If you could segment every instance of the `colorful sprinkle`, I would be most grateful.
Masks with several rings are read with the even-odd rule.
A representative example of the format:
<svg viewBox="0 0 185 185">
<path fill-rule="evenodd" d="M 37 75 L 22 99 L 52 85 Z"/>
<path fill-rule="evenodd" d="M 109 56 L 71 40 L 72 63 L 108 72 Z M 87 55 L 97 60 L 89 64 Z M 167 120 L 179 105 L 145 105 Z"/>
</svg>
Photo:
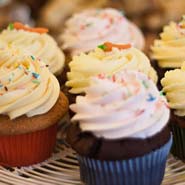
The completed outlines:
<svg viewBox="0 0 185 185">
<path fill-rule="evenodd" d="M 142 82 L 143 86 L 147 89 L 149 88 L 148 83 L 147 85 L 146 81 L 143 80 Z"/>
<path fill-rule="evenodd" d="M 161 89 L 160 94 L 160 96 L 164 96 L 165 95 L 163 91 Z"/>
<path fill-rule="evenodd" d="M 40 84 L 40 81 L 36 80 L 32 80 L 32 82 L 36 84 Z"/>
<path fill-rule="evenodd" d="M 155 100 L 157 98 L 152 95 L 153 94 L 148 94 L 148 96 L 147 101 L 151 102 Z"/>
<path fill-rule="evenodd" d="M 0 88 L 4 87 L 2 86 L 4 85 L 0 84 Z"/>
<path fill-rule="evenodd" d="M 33 72 L 32 72 L 32 76 L 37 79 L 41 76 L 37 73 Z"/>
<path fill-rule="evenodd" d="M 35 60 L 34 56 L 31 56 L 32 60 Z"/>
<path fill-rule="evenodd" d="M 9 31 L 10 30 L 13 30 L 14 28 L 14 24 L 12 23 L 11 22 L 8 26 Z"/>
</svg>

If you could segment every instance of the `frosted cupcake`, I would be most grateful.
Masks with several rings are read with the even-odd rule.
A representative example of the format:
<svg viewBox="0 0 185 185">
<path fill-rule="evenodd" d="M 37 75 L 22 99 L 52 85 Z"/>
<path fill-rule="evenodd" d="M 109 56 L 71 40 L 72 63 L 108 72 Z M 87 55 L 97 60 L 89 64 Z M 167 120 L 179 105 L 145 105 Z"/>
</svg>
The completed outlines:
<svg viewBox="0 0 185 185">
<path fill-rule="evenodd" d="M 47 66 L 43 62 L 39 61 L 34 57 L 26 54 L 22 54 L 18 49 L 0 48 L 0 124 L 1 122 L 0 131 L 0 164 L 7 166 L 20 166 L 31 165 L 42 161 L 48 158 L 51 154 L 55 145 L 56 140 L 57 124 L 68 110 L 68 102 L 65 96 L 60 90 L 59 83 L 53 74 L 49 71 Z"/>
<path fill-rule="evenodd" d="M 10 46 L 14 47 L 18 47 L 21 51 L 21 49 L 27 50 L 31 54 L 29 55 L 33 55 L 39 59 L 41 58 L 49 68 L 50 71 L 56 75 L 60 75 L 62 71 L 64 66 L 64 62 L 65 60 L 63 52 L 60 50 L 55 41 L 49 34 L 47 34 L 48 30 L 44 28 L 32 28 L 26 25 L 24 25 L 20 23 L 13 23 L 15 24 L 10 24 L 8 28 L 3 31 L 0 35 L 0 40 L 4 41 L 5 42 Z"/>
<path fill-rule="evenodd" d="M 63 42 L 62 49 L 66 50 L 73 56 L 81 53 L 82 52 L 88 52 L 94 49 L 98 45 L 107 41 L 113 42 L 118 44 L 119 43 L 131 43 L 135 47 L 139 49 L 144 49 L 144 38 L 141 32 L 138 27 L 125 18 L 121 12 L 115 9 L 109 8 L 104 9 L 92 9 L 83 11 L 80 13 L 74 14 L 66 23 L 66 27 L 64 31 L 61 35 L 61 41 Z"/>
<path fill-rule="evenodd" d="M 183 160 L 185 160 L 185 105 L 184 101 L 185 97 L 185 63 L 184 63 L 181 69 L 177 69 L 166 72 L 164 77 L 161 81 L 162 87 L 163 85 L 163 90 L 166 95 L 167 99 L 169 103 L 169 106 L 172 110 L 170 124 L 173 134 L 174 137 L 172 149 L 172 153 L 177 157 Z"/>
<path fill-rule="evenodd" d="M 164 27 L 163 31 L 160 35 L 160 39 L 155 40 L 154 45 L 150 48 L 152 49 L 152 53 L 151 57 L 156 61 L 153 61 L 159 74 L 159 78 L 161 79 L 166 71 L 171 69 L 180 68 L 182 64 L 185 59 L 185 52 L 184 54 L 185 46 L 185 20 L 183 16 L 183 19 L 178 23 L 172 22 L 168 25 Z"/>
<path fill-rule="evenodd" d="M 97 77 L 92 77 L 91 86 L 85 89 L 85 96 L 77 96 L 76 103 L 69 107 L 76 113 L 72 119 L 72 123 L 68 131 L 67 140 L 71 145 L 73 149 L 77 151 L 80 167 L 81 179 L 88 185 L 123 185 L 155 185 L 160 184 L 163 178 L 166 160 L 171 146 L 170 132 L 167 124 L 169 117 L 169 109 L 166 105 L 165 96 L 161 96 L 154 83 L 144 74 L 134 71 L 124 71 L 111 77 L 107 77 L 102 74 Z"/>
<path fill-rule="evenodd" d="M 123 45 L 112 44 L 107 42 L 102 45 L 100 45 L 93 51 L 88 54 L 82 53 L 78 56 L 74 56 L 72 61 L 69 64 L 70 72 L 67 73 L 68 80 L 65 85 L 70 88 L 69 92 L 73 94 L 78 94 L 83 93 L 86 87 L 89 86 L 90 80 L 91 77 L 97 75 L 101 73 L 105 73 L 106 74 L 111 75 L 120 71 L 124 69 L 129 69 L 136 70 L 140 71 L 144 73 L 149 77 L 156 83 L 157 81 L 157 76 L 155 71 L 150 64 L 150 62 L 146 55 L 137 49 L 133 47 L 129 44 Z"/>
</svg>

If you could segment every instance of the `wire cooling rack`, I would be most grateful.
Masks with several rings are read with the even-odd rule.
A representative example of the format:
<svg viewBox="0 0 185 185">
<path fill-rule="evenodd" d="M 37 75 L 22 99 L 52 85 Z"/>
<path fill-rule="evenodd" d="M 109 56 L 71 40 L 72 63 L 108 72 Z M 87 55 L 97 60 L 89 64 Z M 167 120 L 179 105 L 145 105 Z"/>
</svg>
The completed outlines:
<svg viewBox="0 0 185 185">
<path fill-rule="evenodd" d="M 80 181 L 79 167 L 77 161 L 75 152 L 69 147 L 61 140 L 58 140 L 55 150 L 51 158 L 44 162 L 39 164 L 34 165 L 29 167 L 15 168 L 8 168 L 0 167 L 0 185 L 39 185 L 83 185 Z M 180 161 L 175 159 L 171 156 L 169 156 L 167 164 L 165 176 L 162 185 L 185 185 L 185 167 L 184 163 Z"/>
<path fill-rule="evenodd" d="M 61 120 L 59 128 L 60 132 L 58 133 L 56 146 L 51 158 L 41 163 L 31 166 L 27 167 L 15 168 L 7 168 L 0 166 L 0 185 L 84 185 L 80 180 L 79 166 L 77 161 L 76 154 L 65 142 L 66 129 L 69 122 L 69 116 L 67 113 L 63 120 Z M 185 185 L 185 164 L 179 160 L 176 160 L 171 154 L 168 159 L 167 164 L 165 175 L 162 185 Z M 60 137 L 63 136 L 63 138 Z"/>
</svg>

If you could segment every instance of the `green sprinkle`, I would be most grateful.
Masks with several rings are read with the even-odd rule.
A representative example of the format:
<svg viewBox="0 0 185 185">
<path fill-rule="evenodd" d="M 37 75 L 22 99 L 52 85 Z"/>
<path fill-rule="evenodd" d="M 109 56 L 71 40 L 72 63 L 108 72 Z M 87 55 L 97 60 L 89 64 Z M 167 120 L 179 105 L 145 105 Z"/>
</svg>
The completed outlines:
<svg viewBox="0 0 185 185">
<path fill-rule="evenodd" d="M 97 47 L 103 50 L 107 49 L 105 48 L 107 47 L 103 44 L 104 45 L 100 45 Z"/>
<path fill-rule="evenodd" d="M 35 60 L 34 56 L 31 56 L 32 60 Z"/>
<path fill-rule="evenodd" d="M 10 30 L 13 30 L 14 28 L 14 24 L 12 23 L 11 22 L 8 26 L 9 31 Z"/>
<path fill-rule="evenodd" d="M 32 82 L 36 84 L 40 84 L 40 81 L 36 80 L 32 80 Z"/>
<path fill-rule="evenodd" d="M 143 86 L 147 89 L 149 88 L 148 83 L 147 85 L 146 81 L 143 80 L 142 82 Z"/>
<path fill-rule="evenodd" d="M 161 89 L 160 94 L 160 96 L 164 96 L 165 94 Z"/>
<path fill-rule="evenodd" d="M 120 10 L 120 12 L 124 17 L 125 13 L 123 10 Z"/>
</svg>

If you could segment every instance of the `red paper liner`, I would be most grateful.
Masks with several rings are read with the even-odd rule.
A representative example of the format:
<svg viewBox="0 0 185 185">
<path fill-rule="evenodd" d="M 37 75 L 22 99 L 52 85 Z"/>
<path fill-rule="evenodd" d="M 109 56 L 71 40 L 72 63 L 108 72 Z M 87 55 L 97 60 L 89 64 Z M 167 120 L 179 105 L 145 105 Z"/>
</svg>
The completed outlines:
<svg viewBox="0 0 185 185">
<path fill-rule="evenodd" d="M 5 136 L 0 136 L 0 164 L 4 166 L 14 167 L 17 166 L 26 166 L 41 162 L 49 158 L 53 151 L 56 141 L 57 128 L 57 124 L 55 124 L 43 130 L 38 131 L 31 133 L 15 135 Z"/>
</svg>

